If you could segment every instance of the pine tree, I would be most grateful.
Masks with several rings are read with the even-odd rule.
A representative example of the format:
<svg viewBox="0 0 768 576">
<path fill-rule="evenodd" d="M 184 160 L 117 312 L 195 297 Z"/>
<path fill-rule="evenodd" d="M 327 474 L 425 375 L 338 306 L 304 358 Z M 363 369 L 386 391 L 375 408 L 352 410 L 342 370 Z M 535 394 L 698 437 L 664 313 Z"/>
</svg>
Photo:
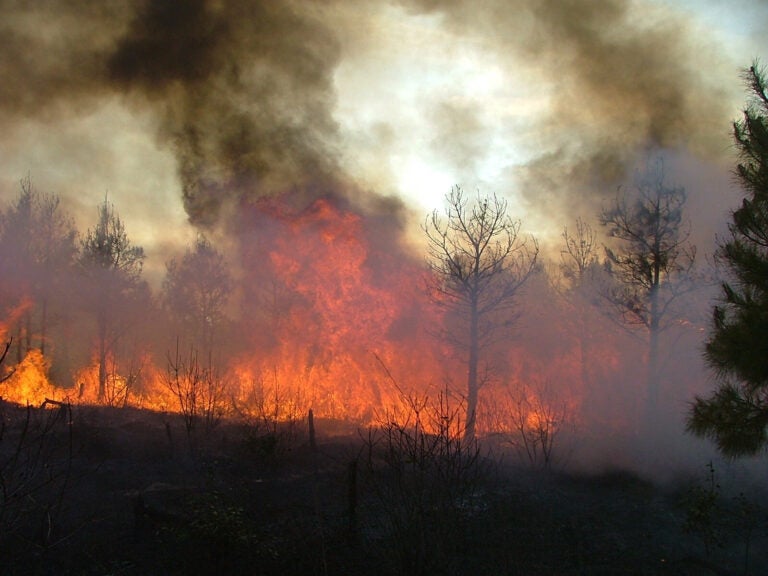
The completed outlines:
<svg viewBox="0 0 768 576">
<path fill-rule="evenodd" d="M 688 430 L 696 435 L 712 439 L 723 454 L 730 456 L 742 456 L 756 453 L 768 443 L 767 429 L 768 425 L 768 95 L 764 70 L 754 64 L 745 74 L 750 96 L 742 120 L 734 122 L 734 138 L 740 157 L 735 173 L 746 194 L 739 209 L 733 212 L 729 239 L 720 245 L 718 255 L 729 271 L 729 278 L 722 286 L 721 302 L 714 307 L 712 327 L 704 354 L 707 363 L 717 375 L 720 384 L 708 398 L 696 397 L 688 417 Z"/>
<path fill-rule="evenodd" d="M 98 356 L 98 400 L 104 402 L 108 377 L 107 360 L 112 353 L 124 327 L 118 317 L 132 296 L 141 291 L 142 286 L 140 279 L 144 257 L 143 247 L 134 245 L 127 235 L 122 221 L 111 203 L 106 198 L 99 208 L 99 214 L 96 226 L 88 230 L 81 244 L 80 264 L 89 287 L 83 294 L 88 306 L 95 314 L 97 332 Z"/>
<path fill-rule="evenodd" d="M 601 211 L 600 221 L 611 238 L 615 239 L 616 250 L 606 248 L 606 257 L 616 284 L 608 289 L 604 295 L 615 308 L 624 324 L 642 328 L 647 334 L 648 355 L 646 381 L 646 406 L 645 423 L 652 430 L 657 429 L 655 423 L 659 402 L 661 373 L 659 369 L 660 339 L 662 332 L 670 326 L 676 316 L 673 304 L 691 291 L 691 273 L 695 260 L 696 248 L 688 242 L 689 231 L 683 220 L 686 193 L 684 188 L 666 184 L 663 161 L 659 158 L 638 174 L 635 191 L 629 192 L 621 191 L 614 205 Z"/>
</svg>

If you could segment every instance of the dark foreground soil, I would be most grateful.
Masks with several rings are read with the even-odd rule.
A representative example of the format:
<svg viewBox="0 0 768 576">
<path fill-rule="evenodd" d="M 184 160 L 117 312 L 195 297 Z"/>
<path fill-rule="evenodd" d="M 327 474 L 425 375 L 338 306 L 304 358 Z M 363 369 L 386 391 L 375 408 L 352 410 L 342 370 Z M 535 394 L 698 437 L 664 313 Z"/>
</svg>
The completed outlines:
<svg viewBox="0 0 768 576">
<path fill-rule="evenodd" d="M 672 575 L 768 574 L 768 538 L 765 510 L 759 500 L 723 495 L 706 482 L 660 487 L 622 470 L 579 476 L 505 465 L 503 459 L 483 451 L 464 454 L 422 445 L 413 450 L 389 434 L 360 432 L 328 422 L 317 422 L 317 440 L 312 446 L 304 423 L 276 427 L 222 423 L 206 434 L 201 426 L 191 446 L 181 417 L 124 409 L 65 407 L 31 411 L 1 402 L 3 423 L 0 438 L 0 575 L 152 575 L 157 574 L 348 575 Z"/>
</svg>

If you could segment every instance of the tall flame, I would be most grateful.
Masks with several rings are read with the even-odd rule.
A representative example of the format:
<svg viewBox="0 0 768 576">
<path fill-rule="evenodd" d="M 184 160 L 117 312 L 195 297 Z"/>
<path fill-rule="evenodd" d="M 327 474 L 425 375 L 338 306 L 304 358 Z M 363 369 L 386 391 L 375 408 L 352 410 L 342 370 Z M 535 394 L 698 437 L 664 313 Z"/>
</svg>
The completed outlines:
<svg viewBox="0 0 768 576">
<path fill-rule="evenodd" d="M 391 245 L 389 253 L 372 242 L 363 215 L 339 207 L 330 199 L 324 197 L 296 215 L 274 207 L 269 215 L 273 223 L 269 233 L 260 237 L 260 247 L 245 259 L 256 269 L 249 271 L 257 283 L 263 277 L 270 278 L 267 317 L 255 322 L 251 348 L 239 359 L 240 372 L 249 376 L 244 380 L 272 390 L 268 396 L 279 397 L 278 389 L 321 416 L 359 420 L 370 418 L 375 410 L 392 403 L 399 393 L 395 385 L 401 381 L 423 388 L 437 365 L 434 347 L 423 332 L 410 328 L 418 326 L 431 311 L 423 294 L 418 288 L 421 271 L 414 261 L 401 255 Z"/>
<path fill-rule="evenodd" d="M 240 229 L 251 231 L 241 236 L 238 298 L 235 337 L 220 336 L 208 375 L 217 380 L 210 389 L 217 409 L 248 418 L 272 421 L 305 418 L 310 409 L 319 417 L 367 424 L 396 419 L 427 399 L 449 402 L 451 411 L 463 405 L 466 382 L 463 351 L 433 335 L 456 327 L 430 299 L 425 289 L 424 266 L 398 244 L 397 235 L 366 213 L 335 197 L 323 197 L 300 208 L 283 199 L 274 199 L 247 206 Z M 491 369 L 484 375 L 478 419 L 479 434 L 526 432 L 536 434 L 576 424 L 630 432 L 642 384 L 623 368 L 638 360 L 636 349 L 622 346 L 621 339 L 604 336 L 613 333 L 608 321 L 596 313 L 586 320 L 589 328 L 562 321 L 569 308 L 541 277 L 530 291 L 536 296 L 521 304 L 525 312 L 505 337 L 482 351 Z M 72 372 L 73 389 L 61 389 L 49 381 L 49 359 L 33 348 L 15 368 L 15 373 L 0 386 L 0 397 L 22 403 L 41 403 L 46 397 L 84 403 L 104 402 L 179 412 L 182 400 L 170 385 L 166 350 L 140 350 L 141 358 L 121 363 L 108 357 L 107 395 L 98 400 L 98 363 L 92 359 Z M 7 316 L 11 325 L 34 304 L 26 299 Z"/>
</svg>

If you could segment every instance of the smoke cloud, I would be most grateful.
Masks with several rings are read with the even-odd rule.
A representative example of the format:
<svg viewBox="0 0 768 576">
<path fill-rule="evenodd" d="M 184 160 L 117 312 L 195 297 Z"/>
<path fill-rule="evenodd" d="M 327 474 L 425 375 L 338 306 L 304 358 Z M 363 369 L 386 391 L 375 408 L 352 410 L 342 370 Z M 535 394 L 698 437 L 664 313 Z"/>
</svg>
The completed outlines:
<svg viewBox="0 0 768 576">
<path fill-rule="evenodd" d="M 706 44 L 706 38 L 678 13 L 655 3 L 603 0 L 576 3 L 565 0 L 402 0 L 395 4 L 371 0 L 351 6 L 343 2 L 244 0 L 225 2 L 209 0 L 90 3 L 70 1 L 36 3 L 34 8 L 9 0 L 0 0 L 4 17 L 0 27 L 0 75 L 0 118 L 5 124 L 28 117 L 60 117 L 83 112 L 104 95 L 119 95 L 135 108 L 153 114 L 158 141 L 174 153 L 185 208 L 192 224 L 211 226 L 228 210 L 289 189 L 299 205 L 319 195 L 353 189 L 339 159 L 347 151 L 334 114 L 338 100 L 333 76 L 341 63 L 362 45 L 376 41 L 363 32 L 381 10 L 396 5 L 407 15 L 435 15 L 441 28 L 460 41 L 470 41 L 502 66 L 512 82 L 541 88 L 541 97 L 549 102 L 524 130 L 529 161 L 505 168 L 529 207 L 552 216 L 553 206 L 569 214 L 577 206 L 590 212 L 626 175 L 640 153 L 650 148 L 688 148 L 694 155 L 717 159 L 723 156 L 729 121 L 733 116 L 729 91 L 740 86 L 717 86 L 714 72 L 733 65 Z M 492 118 L 482 112 L 483 102 L 438 102 L 429 105 L 426 115 L 433 129 L 431 149 L 471 176 L 487 152 L 482 143 Z M 696 67 L 706 60 L 707 71 Z"/>
<path fill-rule="evenodd" d="M 82 111 L 93 101 L 104 96 L 104 52 L 109 50 L 120 27 L 120 22 L 126 15 L 120 6 L 95 5 L 85 2 L 42 2 L 33 4 L 6 0 L 1 0 L 0 7 L 3 17 L 0 21 L 0 70 L 3 80 L 0 90 L 0 118 L 6 124 L 18 119 L 41 116 L 53 119 L 57 116 Z"/>
<path fill-rule="evenodd" d="M 197 0 L 189 2 L 151 2 L 137 13 L 107 60 L 110 81 L 161 108 L 160 136 L 170 142 L 176 151 L 186 208 L 193 222 L 206 224 L 214 220 L 231 190 L 258 196 L 294 187 L 331 185 L 336 168 L 331 150 L 336 128 L 332 116 L 334 99 L 332 74 L 341 54 L 331 30 L 305 10 L 297 10 L 293 3 L 255 2 L 216 3 Z"/>
<path fill-rule="evenodd" d="M 186 209 L 193 224 L 212 225 L 223 207 L 241 195 L 258 196 L 293 188 L 332 186 L 338 173 L 333 150 L 336 126 L 332 116 L 334 101 L 332 74 L 341 54 L 332 29 L 311 12 L 311 3 L 251 1 L 221 3 L 203 0 L 176 2 L 159 0 L 140 3 L 128 2 L 95 9 L 89 4 L 49 3 L 37 13 L 5 1 L 2 52 L 10 56 L 2 66 L 5 88 L 0 94 L 0 106 L 5 119 L 16 115 L 71 114 L 107 92 L 123 93 L 135 107 L 149 107 L 157 117 L 157 137 L 174 151 Z"/>
<path fill-rule="evenodd" d="M 640 156 L 650 149 L 689 149 L 694 155 L 716 161 L 723 160 L 727 146 L 729 120 L 733 117 L 731 90 L 741 87 L 718 84 L 723 69 L 736 70 L 695 26 L 669 8 L 650 3 L 621 0 L 594 0 L 590 2 L 571 2 L 567 0 L 485 0 L 479 3 L 462 0 L 403 1 L 410 10 L 443 15 L 455 33 L 475 37 L 504 63 L 512 81 L 542 84 L 549 100 L 548 111 L 534 120 L 535 127 L 526 134 L 527 144 L 537 153 L 524 166 L 512 168 L 521 193 L 534 208 L 560 214 L 593 213 L 606 196 L 613 195 L 616 185 L 624 180 Z"/>
</svg>

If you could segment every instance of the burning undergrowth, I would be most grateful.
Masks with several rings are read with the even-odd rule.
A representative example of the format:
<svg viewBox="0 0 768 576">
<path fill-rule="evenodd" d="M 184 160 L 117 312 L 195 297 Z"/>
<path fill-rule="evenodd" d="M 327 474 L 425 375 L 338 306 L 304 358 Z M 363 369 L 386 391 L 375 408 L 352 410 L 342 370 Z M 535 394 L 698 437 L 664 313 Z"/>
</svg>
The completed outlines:
<svg viewBox="0 0 768 576">
<path fill-rule="evenodd" d="M 266 373 L 275 385 L 298 386 L 309 405 L 327 416 L 357 418 L 386 403 L 393 393 L 383 385 L 378 357 L 403 376 L 407 373 L 422 381 L 430 378 L 423 368 L 433 364 L 433 347 L 425 344 L 428 335 L 421 329 L 431 311 L 419 288 L 422 272 L 418 262 L 399 249 L 397 237 L 391 235 L 386 243 L 382 242 L 379 230 L 362 214 L 339 206 L 333 198 L 325 197 L 295 214 L 273 201 L 267 202 L 247 216 L 255 220 L 251 229 L 257 231 L 242 244 L 243 303 L 254 325 L 244 336 L 256 354 L 246 352 L 242 366 L 256 374 L 250 379 L 261 380 Z"/>
<path fill-rule="evenodd" d="M 235 281 L 215 338 L 201 343 L 149 295 L 140 306 L 122 311 L 118 328 L 101 339 L 113 343 L 108 355 L 93 340 L 93 321 L 76 295 L 84 284 L 60 282 L 52 292 L 31 283 L 6 298 L 16 373 L 0 385 L 3 398 L 40 404 L 46 398 L 181 411 L 195 397 L 214 415 L 283 420 L 304 418 L 310 409 L 318 416 L 371 424 L 404 407 L 403 398 L 448 392 L 455 405 L 465 402 L 466 342 L 461 342 L 462 321 L 434 304 L 425 289 L 423 251 L 404 241 L 412 226 L 402 204 L 357 187 L 344 168 L 354 156 L 338 116 L 337 74 L 342 63 L 369 41 L 348 22 L 372 25 L 389 3 L 361 3 L 355 10 L 341 3 L 194 0 L 182 4 L 161 1 L 117 2 L 108 10 L 67 3 L 46 4 L 61 33 L 47 37 L 33 24 L 46 10 L 9 7 L 2 44 L 13 55 L 6 69 L 17 90 L 0 90 L 0 120 L 15 128 L 31 118 L 57 119 L 80 114 L 105 95 L 146 116 L 160 148 L 171 151 L 186 215 L 200 233 L 219 241 Z M 661 9 L 649 11 L 649 22 L 637 24 L 635 16 L 648 6 L 603 0 L 575 18 L 568 2 L 515 2 L 513 11 L 489 0 L 478 10 L 468 2 L 400 2 L 398 16 L 431 15 L 460 40 L 474 42 L 481 33 L 502 70 L 522 70 L 523 80 L 553 82 L 553 107 L 537 120 L 534 146 L 545 135 L 551 139 L 526 166 L 504 167 L 519 176 L 521 201 L 549 218 L 595 208 L 625 175 L 638 151 L 651 147 L 678 148 L 693 134 L 695 154 L 711 157 L 717 122 L 702 126 L 699 117 L 724 118 L 722 92 L 689 63 L 696 35 L 693 27 L 653 26 L 670 14 Z M 519 301 L 520 318 L 483 352 L 479 432 L 540 443 L 565 427 L 637 435 L 642 391 L 643 337 L 615 325 L 591 298 L 579 298 L 555 287 L 550 273 L 540 270 Z M 679 363 L 670 344 L 664 388 L 673 399 L 664 408 L 677 413 L 700 377 L 690 354 Z M 694 351 L 700 339 L 696 320 L 680 323 L 668 341 Z M 463 165 L 477 164 L 486 147 L 458 147 Z M 544 67 L 536 73 L 521 65 L 533 59 Z M 423 103 L 426 110 L 455 108 L 441 103 Z M 397 130 L 382 120 L 381 133 Z M 453 131 L 455 118 L 447 113 L 445 122 Z M 213 323 L 213 316 L 202 313 L 202 323 Z"/>
<path fill-rule="evenodd" d="M 366 208 L 340 195 L 325 194 L 308 203 L 305 196 L 288 194 L 242 203 L 231 223 L 227 259 L 232 263 L 233 289 L 222 321 L 206 345 L 184 332 L 160 309 L 143 318 L 137 337 L 125 339 L 104 359 L 108 374 L 104 396 L 98 397 L 98 359 L 93 346 L 70 358 L 70 386 L 61 386 L 54 365 L 62 359 L 63 343 L 50 344 L 45 356 L 33 345 L 23 354 L 14 374 L 2 384 L 2 397 L 21 403 L 41 404 L 46 398 L 179 412 L 213 425 L 223 417 L 265 422 L 304 420 L 311 409 L 317 418 L 343 420 L 362 426 L 398 420 L 417 400 L 443 398 L 455 409 L 466 406 L 466 349 L 462 343 L 463 320 L 437 304 L 427 293 L 424 260 L 404 240 L 405 219 L 398 204 L 374 197 Z M 534 276 L 505 332 L 485 348 L 478 425 L 480 435 L 499 439 L 536 465 L 548 465 L 561 435 L 630 436 L 636 433 L 642 392 L 642 369 L 642 349 L 595 306 L 558 290 L 542 270 Z M 675 393 L 684 398 L 690 389 L 688 384 Z M 17 314 L 16 325 L 27 326 L 19 320 L 30 305 Z"/>
</svg>

